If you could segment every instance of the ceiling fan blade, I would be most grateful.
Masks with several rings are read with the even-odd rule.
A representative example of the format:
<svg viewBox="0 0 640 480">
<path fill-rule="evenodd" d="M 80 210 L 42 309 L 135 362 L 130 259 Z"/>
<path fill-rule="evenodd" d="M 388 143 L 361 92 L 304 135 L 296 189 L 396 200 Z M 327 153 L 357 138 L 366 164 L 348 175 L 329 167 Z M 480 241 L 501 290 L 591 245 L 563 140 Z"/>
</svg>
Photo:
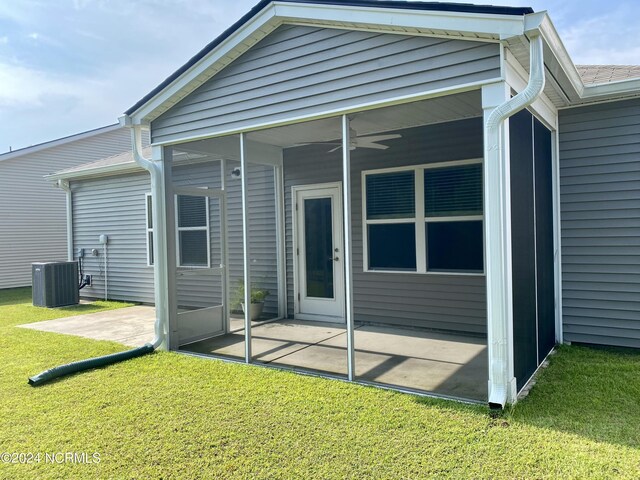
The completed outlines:
<svg viewBox="0 0 640 480">
<path fill-rule="evenodd" d="M 365 148 L 372 149 L 385 150 L 389 148 L 389 146 L 377 143 L 370 142 L 367 142 L 363 143 L 358 143 L 357 148 Z"/>
<path fill-rule="evenodd" d="M 328 151 L 327 153 L 332 153 L 342 148 L 342 144 L 339 144 L 338 146 Z"/>
<path fill-rule="evenodd" d="M 295 144 L 291 146 L 292 147 L 298 147 L 310 145 L 341 145 L 341 142 L 336 142 L 328 141 L 324 142 L 321 141 L 317 142 L 310 142 Z M 290 147 L 286 147 L 289 148 L 291 148 Z"/>
<path fill-rule="evenodd" d="M 374 142 L 374 143 L 387 140 L 400 138 L 403 136 L 399 134 L 389 134 L 387 135 L 371 135 L 359 137 L 358 140 L 363 140 L 367 142 Z"/>
</svg>

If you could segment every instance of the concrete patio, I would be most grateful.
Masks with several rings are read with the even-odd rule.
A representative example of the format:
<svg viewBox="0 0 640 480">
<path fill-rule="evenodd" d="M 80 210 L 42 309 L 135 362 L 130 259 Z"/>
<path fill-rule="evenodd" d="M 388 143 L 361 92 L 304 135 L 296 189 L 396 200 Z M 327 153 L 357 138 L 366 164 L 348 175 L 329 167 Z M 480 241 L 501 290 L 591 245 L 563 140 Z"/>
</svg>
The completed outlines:
<svg viewBox="0 0 640 480">
<path fill-rule="evenodd" d="M 355 354 L 356 378 L 360 380 L 426 391 L 448 396 L 482 401 L 486 400 L 487 355 L 485 339 L 475 337 L 384 326 L 357 326 L 355 330 Z M 287 320 L 264 323 L 254 323 L 252 327 L 252 354 L 256 362 L 342 376 L 346 376 L 347 368 L 346 332 L 344 325 L 321 322 Z M 154 339 L 155 308 L 148 306 L 135 306 L 126 308 L 20 325 L 23 328 L 118 342 L 128 346 L 140 346 Z M 244 359 L 244 331 L 242 318 L 231 318 L 232 333 L 182 346 L 181 351 L 201 354 Z"/>
<path fill-rule="evenodd" d="M 355 330 L 356 379 L 437 393 L 443 395 L 485 401 L 487 396 L 487 362 L 486 341 L 482 338 L 393 327 L 377 326 L 358 326 Z M 346 376 L 347 368 L 346 332 L 343 325 L 318 322 L 287 320 L 252 326 L 252 355 L 255 360 L 262 363 Z M 195 353 L 244 359 L 244 330 L 240 328 L 230 334 L 182 346 L 181 350 Z"/>
<path fill-rule="evenodd" d="M 153 340 L 154 336 L 155 308 L 148 306 L 135 306 L 124 308 L 39 322 L 19 325 L 22 328 L 27 328 L 41 331 L 72 335 L 98 340 L 106 340 L 118 342 L 128 346 L 140 346 Z"/>
</svg>

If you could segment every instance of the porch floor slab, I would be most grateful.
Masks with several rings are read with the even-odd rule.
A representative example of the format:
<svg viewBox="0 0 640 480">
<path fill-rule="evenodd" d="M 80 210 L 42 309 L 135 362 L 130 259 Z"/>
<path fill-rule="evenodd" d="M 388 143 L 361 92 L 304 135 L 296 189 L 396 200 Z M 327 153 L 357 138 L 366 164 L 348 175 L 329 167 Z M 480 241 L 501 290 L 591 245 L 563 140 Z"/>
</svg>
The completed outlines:
<svg viewBox="0 0 640 480">
<path fill-rule="evenodd" d="M 359 326 L 355 331 L 356 378 L 361 380 L 426 391 L 448 396 L 484 401 L 487 397 L 487 352 L 485 339 L 462 335 L 430 332 L 388 326 Z M 252 326 L 252 353 L 254 359 L 264 363 L 346 376 L 347 370 L 346 330 L 343 325 L 316 322 L 287 320 Z M 244 330 L 240 329 L 232 333 L 183 346 L 181 350 L 203 354 L 240 358 L 244 358 Z"/>
</svg>

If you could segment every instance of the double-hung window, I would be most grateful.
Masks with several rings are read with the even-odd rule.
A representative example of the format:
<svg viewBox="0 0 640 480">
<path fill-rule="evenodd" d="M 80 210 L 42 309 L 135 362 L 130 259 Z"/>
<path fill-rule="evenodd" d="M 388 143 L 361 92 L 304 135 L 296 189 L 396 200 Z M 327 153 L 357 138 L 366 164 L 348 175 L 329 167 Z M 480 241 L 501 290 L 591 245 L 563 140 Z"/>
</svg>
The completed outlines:
<svg viewBox="0 0 640 480">
<path fill-rule="evenodd" d="M 365 270 L 372 271 L 482 273 L 484 268 L 483 223 L 483 185 L 481 160 L 467 160 L 378 171 L 363 172 L 363 194 Z"/>
<path fill-rule="evenodd" d="M 147 266 L 154 266 L 154 259 L 153 228 L 152 205 L 152 197 L 151 193 L 146 193 L 146 231 L 147 253 Z"/>
<path fill-rule="evenodd" d="M 177 260 L 179 267 L 210 267 L 209 203 L 207 196 L 176 195 L 176 222 Z M 152 200 L 151 193 L 146 193 L 146 231 L 147 253 L 147 264 L 151 267 L 154 263 Z"/>
</svg>

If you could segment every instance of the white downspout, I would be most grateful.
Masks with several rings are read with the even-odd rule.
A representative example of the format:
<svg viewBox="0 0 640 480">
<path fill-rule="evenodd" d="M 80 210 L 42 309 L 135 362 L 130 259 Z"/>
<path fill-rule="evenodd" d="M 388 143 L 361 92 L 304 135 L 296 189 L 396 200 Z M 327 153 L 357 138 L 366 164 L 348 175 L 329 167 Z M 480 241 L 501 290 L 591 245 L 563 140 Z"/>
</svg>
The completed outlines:
<svg viewBox="0 0 640 480">
<path fill-rule="evenodd" d="M 155 337 L 152 343 L 155 350 L 165 342 L 168 329 L 168 317 L 167 300 L 165 296 L 167 289 L 168 281 L 166 268 L 162 268 L 166 261 L 161 252 L 166 252 L 165 245 L 166 228 L 160 228 L 165 225 L 165 206 L 162 194 L 164 187 L 163 171 L 164 167 L 163 162 L 155 162 L 142 156 L 142 138 L 140 125 L 131 126 L 133 154 L 135 162 L 150 173 L 150 177 L 152 200 L 152 216 L 154 228 L 153 241 L 154 252 L 157 252 L 154 264 L 154 284 L 156 313 L 155 330 Z"/>
<path fill-rule="evenodd" d="M 529 81 L 525 89 L 507 101 L 497 107 L 490 113 L 486 123 L 487 153 L 486 163 L 503 162 L 501 134 L 502 123 L 511 116 L 534 102 L 543 90 L 545 83 L 543 49 L 543 42 L 538 31 L 530 32 L 530 72 Z M 489 307 L 487 313 L 489 318 L 488 341 L 490 362 L 489 367 L 489 404 L 502 407 L 514 400 L 509 392 L 510 374 L 508 366 L 510 356 L 514 353 L 508 351 L 510 343 L 508 338 L 511 320 L 506 312 L 510 311 L 508 303 L 512 301 L 509 292 L 502 294 L 504 305 L 498 305 L 495 313 Z M 510 275 L 506 268 L 506 261 L 503 254 L 501 260 L 502 265 L 499 271 L 492 271 L 491 265 L 487 264 L 487 286 L 491 285 L 491 275 Z M 504 228 L 503 237 L 499 239 L 487 237 L 487 241 L 499 241 L 502 245 L 500 251 L 504 252 L 504 246 L 508 244 L 508 239 L 504 238 Z M 501 221 L 505 220 L 507 210 L 500 212 Z M 509 181 L 505 178 L 505 188 L 509 188 Z"/>
<path fill-rule="evenodd" d="M 72 195 L 69 182 L 66 180 L 59 179 L 56 185 L 66 193 L 66 206 L 67 228 L 67 257 L 68 261 L 74 261 L 73 232 L 73 212 Z"/>
</svg>

